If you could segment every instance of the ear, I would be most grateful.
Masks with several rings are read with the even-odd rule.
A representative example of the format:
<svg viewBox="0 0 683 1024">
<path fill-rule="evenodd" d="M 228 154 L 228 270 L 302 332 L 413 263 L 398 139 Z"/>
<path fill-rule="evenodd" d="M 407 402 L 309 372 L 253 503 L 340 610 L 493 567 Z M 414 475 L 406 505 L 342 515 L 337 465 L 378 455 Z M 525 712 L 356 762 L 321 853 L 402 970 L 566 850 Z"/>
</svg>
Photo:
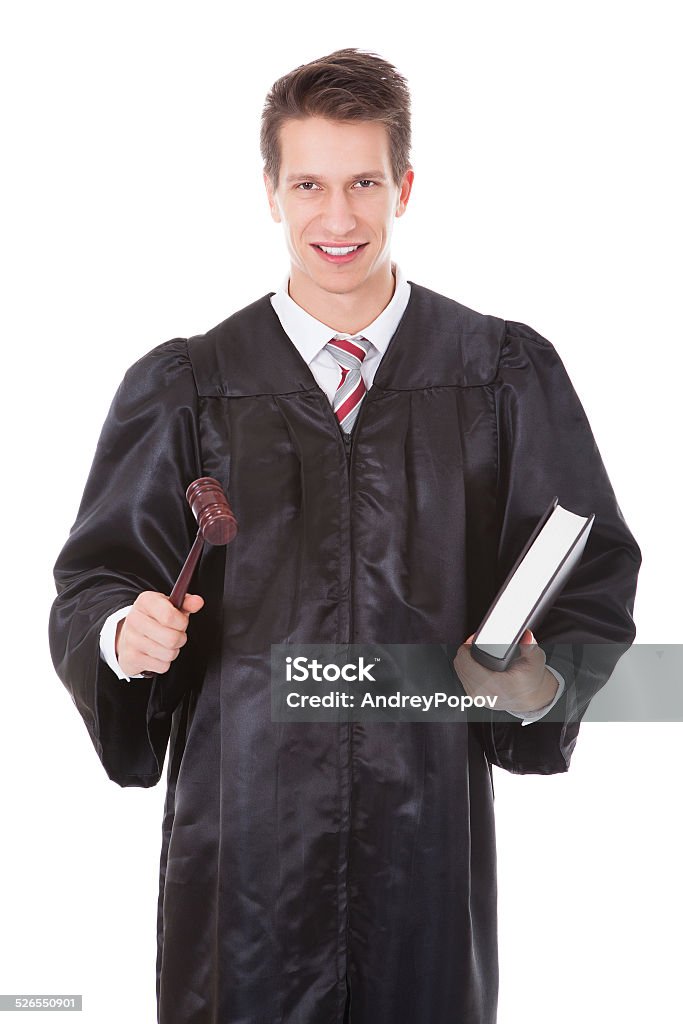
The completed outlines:
<svg viewBox="0 0 683 1024">
<path fill-rule="evenodd" d="M 264 170 L 263 174 L 263 178 L 266 189 L 271 215 L 273 220 L 279 223 L 281 218 L 276 198 L 271 179 Z"/>
<path fill-rule="evenodd" d="M 400 217 L 405 212 L 411 191 L 414 178 L 414 172 L 411 166 L 406 172 L 403 178 L 399 195 L 396 207 L 396 217 Z"/>
</svg>

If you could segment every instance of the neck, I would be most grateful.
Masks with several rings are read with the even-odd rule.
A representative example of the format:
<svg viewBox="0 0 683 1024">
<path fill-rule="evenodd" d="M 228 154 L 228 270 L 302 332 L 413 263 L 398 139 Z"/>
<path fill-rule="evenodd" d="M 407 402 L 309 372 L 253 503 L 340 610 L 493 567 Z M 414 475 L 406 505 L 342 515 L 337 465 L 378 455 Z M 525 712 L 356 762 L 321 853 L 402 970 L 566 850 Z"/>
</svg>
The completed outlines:
<svg viewBox="0 0 683 1024">
<path fill-rule="evenodd" d="M 309 276 L 301 274 L 293 264 L 290 270 L 289 295 L 297 304 L 336 333 L 357 334 L 374 321 L 391 301 L 395 290 L 395 280 L 389 260 L 381 270 L 357 288 L 347 292 L 333 292 L 322 289 Z"/>
</svg>

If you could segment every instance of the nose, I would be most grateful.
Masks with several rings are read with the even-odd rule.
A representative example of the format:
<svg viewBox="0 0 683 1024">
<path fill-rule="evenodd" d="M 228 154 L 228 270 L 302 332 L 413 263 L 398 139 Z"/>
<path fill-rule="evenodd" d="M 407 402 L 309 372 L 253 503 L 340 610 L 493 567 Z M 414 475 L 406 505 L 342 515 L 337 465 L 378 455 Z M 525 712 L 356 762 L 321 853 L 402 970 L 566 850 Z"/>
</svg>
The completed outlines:
<svg viewBox="0 0 683 1024">
<path fill-rule="evenodd" d="M 340 240 L 355 230 L 356 220 L 352 207 L 352 200 L 345 188 L 335 189 L 330 188 L 324 198 L 321 216 L 321 228 L 325 234 L 333 240 Z"/>
</svg>

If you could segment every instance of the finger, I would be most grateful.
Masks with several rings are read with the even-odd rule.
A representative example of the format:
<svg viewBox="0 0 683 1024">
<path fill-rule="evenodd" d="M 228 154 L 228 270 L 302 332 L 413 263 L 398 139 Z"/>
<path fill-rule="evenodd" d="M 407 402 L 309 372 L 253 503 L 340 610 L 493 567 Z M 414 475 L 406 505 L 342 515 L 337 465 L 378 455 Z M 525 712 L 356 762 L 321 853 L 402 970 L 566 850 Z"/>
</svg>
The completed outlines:
<svg viewBox="0 0 683 1024">
<path fill-rule="evenodd" d="M 129 676 L 134 676 L 142 673 L 148 671 L 155 673 L 162 673 L 168 671 L 172 660 L 165 656 L 161 658 L 156 658 L 142 653 L 136 649 L 132 649 L 131 651 L 122 653 L 119 658 L 119 664 L 122 670 Z"/>
<path fill-rule="evenodd" d="M 534 641 L 527 640 L 524 642 L 520 641 L 517 647 L 517 655 L 513 660 L 507 670 L 513 676 L 521 683 L 529 673 L 536 677 L 541 670 L 546 660 L 544 649 Z"/>
<path fill-rule="evenodd" d="M 170 657 L 177 654 L 187 641 L 186 634 L 175 630 L 169 630 L 148 618 L 142 619 L 138 616 L 127 621 L 125 632 L 122 636 L 120 645 L 123 651 L 134 654 L 149 653 L 156 657 Z"/>
<path fill-rule="evenodd" d="M 132 627 L 137 635 L 170 650 L 176 650 L 185 645 L 187 641 L 186 627 L 181 630 L 165 626 L 148 616 L 133 622 Z"/>
<path fill-rule="evenodd" d="M 176 609 L 166 595 L 154 592 L 145 592 L 136 599 L 134 607 L 166 627 L 181 630 L 187 628 L 188 614 L 180 609 Z"/>
<path fill-rule="evenodd" d="M 146 671 L 150 671 L 156 674 L 162 674 L 167 672 L 170 667 L 170 662 L 166 659 L 162 660 L 146 656 L 141 661 L 140 672 Z"/>
<path fill-rule="evenodd" d="M 145 637 L 138 637 L 133 649 L 136 655 L 141 658 L 147 658 L 166 663 L 167 665 L 177 657 L 179 652 L 179 648 L 169 648 L 153 641 Z"/>
</svg>

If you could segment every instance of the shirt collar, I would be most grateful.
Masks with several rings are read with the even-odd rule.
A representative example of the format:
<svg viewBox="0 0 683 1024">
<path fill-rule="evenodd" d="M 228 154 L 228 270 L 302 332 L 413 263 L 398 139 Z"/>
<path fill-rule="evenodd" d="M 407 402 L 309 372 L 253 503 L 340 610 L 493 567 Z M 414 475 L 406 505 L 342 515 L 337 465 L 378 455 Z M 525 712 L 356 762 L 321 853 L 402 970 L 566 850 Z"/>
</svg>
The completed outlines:
<svg viewBox="0 0 683 1024">
<path fill-rule="evenodd" d="M 287 274 L 277 292 L 271 296 L 271 303 L 285 331 L 297 347 L 308 365 L 334 335 L 333 329 L 318 320 L 295 302 L 288 293 L 289 274 Z M 395 279 L 394 293 L 389 303 L 372 323 L 356 333 L 366 338 L 383 355 L 402 317 L 410 297 L 410 285 L 397 264 L 392 262 L 392 269 Z M 351 338 L 351 334 L 338 332 L 339 338 Z"/>
</svg>

